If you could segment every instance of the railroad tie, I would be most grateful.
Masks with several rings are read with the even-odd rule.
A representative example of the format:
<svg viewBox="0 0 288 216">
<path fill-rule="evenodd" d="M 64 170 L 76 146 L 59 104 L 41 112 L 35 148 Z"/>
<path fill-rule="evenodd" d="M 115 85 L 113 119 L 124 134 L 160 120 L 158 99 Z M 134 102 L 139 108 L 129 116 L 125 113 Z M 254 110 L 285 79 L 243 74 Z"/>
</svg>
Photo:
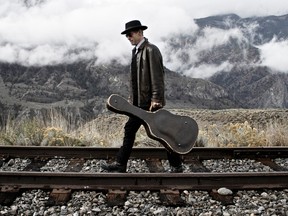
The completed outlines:
<svg viewBox="0 0 288 216">
<path fill-rule="evenodd" d="M 127 192 L 126 190 L 110 189 L 108 192 L 106 197 L 107 201 L 107 205 L 110 206 L 123 206 L 125 203 L 127 196 Z"/>
<path fill-rule="evenodd" d="M 7 205 L 7 206 L 11 205 L 19 194 L 20 192 L 20 188 L 16 186 L 3 186 L 2 188 L 1 186 L 0 195 L 0 204 L 3 205 Z"/>
<path fill-rule="evenodd" d="M 164 172 L 164 167 L 163 167 L 160 159 L 151 158 L 147 158 L 149 159 L 146 159 L 146 163 L 149 169 L 149 170 L 151 173 Z"/>
<path fill-rule="evenodd" d="M 46 204 L 47 206 L 60 205 L 66 204 L 70 199 L 71 197 L 71 189 L 53 189 L 50 194 L 49 198 Z"/>
<path fill-rule="evenodd" d="M 160 192 L 160 199 L 163 205 L 170 206 L 181 206 L 185 205 L 185 201 L 180 197 L 180 193 L 179 190 L 167 189 L 161 189 Z"/>
</svg>

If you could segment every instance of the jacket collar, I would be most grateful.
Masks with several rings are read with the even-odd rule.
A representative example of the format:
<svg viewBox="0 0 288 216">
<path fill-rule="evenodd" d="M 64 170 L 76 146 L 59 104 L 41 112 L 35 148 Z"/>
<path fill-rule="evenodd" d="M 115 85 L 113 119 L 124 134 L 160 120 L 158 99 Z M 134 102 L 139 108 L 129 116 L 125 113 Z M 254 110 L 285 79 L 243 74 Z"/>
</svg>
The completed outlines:
<svg viewBox="0 0 288 216">
<path fill-rule="evenodd" d="M 144 37 L 142 41 L 136 46 L 136 49 L 141 49 L 139 50 L 143 49 L 143 48 L 148 41 L 148 39 Z"/>
</svg>

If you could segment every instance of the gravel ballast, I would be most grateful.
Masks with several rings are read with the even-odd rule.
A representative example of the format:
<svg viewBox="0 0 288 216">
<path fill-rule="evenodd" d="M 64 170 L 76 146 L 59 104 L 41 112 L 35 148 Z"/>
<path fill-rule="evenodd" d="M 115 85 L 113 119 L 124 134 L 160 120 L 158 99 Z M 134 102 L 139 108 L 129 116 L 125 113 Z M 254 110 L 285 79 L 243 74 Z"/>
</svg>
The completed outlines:
<svg viewBox="0 0 288 216">
<path fill-rule="evenodd" d="M 0 215 L 30 215 L 34 216 L 63 215 L 75 216 L 94 215 L 145 215 L 191 215 L 210 216 L 219 215 L 223 216 L 246 215 L 250 216 L 259 215 L 264 216 L 277 215 L 288 215 L 288 189 L 283 190 L 244 190 L 234 191 L 233 198 L 233 204 L 225 205 L 211 197 L 208 191 L 188 190 L 181 191 L 181 197 L 184 201 L 184 206 L 166 206 L 161 203 L 159 191 L 129 191 L 124 206 L 108 206 L 106 203 L 106 194 L 95 191 L 77 191 L 73 192 L 71 198 L 65 205 L 47 206 L 50 191 L 36 190 L 29 190 L 24 192 L 17 198 L 11 206 L 0 206 Z M 252 160 L 233 160 L 206 160 L 202 162 L 207 168 L 213 172 L 251 172 L 272 171 L 270 168 Z M 0 166 L 0 171 L 12 171 L 21 170 L 31 161 L 24 159 L 12 159 Z M 67 165 L 69 161 L 62 159 L 52 159 L 40 170 L 43 172 L 56 172 L 63 171 Z M 149 172 L 144 160 L 129 160 L 128 165 L 128 172 Z M 103 172 L 99 166 L 105 161 L 95 159 L 86 161 L 81 172 Z M 277 159 L 274 161 L 281 165 L 287 165 L 287 159 Z M 167 160 L 163 160 L 162 163 L 166 172 L 170 168 Z M 184 164 L 184 172 L 189 172 L 189 165 Z"/>
</svg>

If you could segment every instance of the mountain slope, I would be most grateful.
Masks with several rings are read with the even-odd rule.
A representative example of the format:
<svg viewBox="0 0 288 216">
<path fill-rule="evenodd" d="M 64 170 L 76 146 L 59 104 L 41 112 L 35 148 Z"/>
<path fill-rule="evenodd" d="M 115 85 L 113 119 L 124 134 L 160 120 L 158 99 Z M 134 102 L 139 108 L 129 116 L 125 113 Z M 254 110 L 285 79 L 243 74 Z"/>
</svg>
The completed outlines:
<svg viewBox="0 0 288 216">
<path fill-rule="evenodd" d="M 45 114 L 50 109 L 58 109 L 63 113 L 67 112 L 67 118 L 72 112 L 81 120 L 86 121 L 94 118 L 101 113 L 107 111 L 105 107 L 106 100 L 112 93 L 116 93 L 128 98 L 129 90 L 129 79 L 128 75 L 129 67 L 115 64 L 97 66 L 87 63 L 77 63 L 69 65 L 61 65 L 41 67 L 26 67 L 14 64 L 0 64 L 0 74 L 1 102 L 5 108 L 2 108 L 2 113 L 6 110 L 12 110 L 17 117 L 23 112 L 30 113 L 26 110 L 37 110 Z M 211 108 L 216 109 L 233 107 L 237 106 L 233 101 L 229 100 L 228 94 L 222 87 L 205 80 L 191 78 L 182 76 L 174 72 L 166 70 L 166 92 L 168 104 L 167 107 L 180 108 L 188 107 L 195 108 Z"/>
<path fill-rule="evenodd" d="M 166 86 L 167 108 L 187 108 L 210 109 L 243 108 L 288 108 L 288 73 L 283 73 L 268 67 L 261 65 L 261 53 L 258 46 L 267 43 L 272 40 L 288 40 L 288 15 L 276 17 L 277 16 L 242 18 L 233 14 L 215 16 L 194 20 L 199 28 L 193 35 L 172 35 L 164 39 L 170 53 L 164 53 L 167 59 L 167 65 L 172 61 L 179 62 L 179 67 L 175 72 L 166 68 Z M 0 96 L 1 122 L 9 116 L 21 117 L 39 113 L 45 115 L 52 109 L 58 110 L 68 119 L 74 116 L 77 122 L 89 121 L 101 113 L 106 112 L 105 103 L 110 94 L 116 93 L 127 97 L 129 92 L 129 65 L 121 65 L 114 62 L 104 65 L 95 65 L 93 60 L 89 60 L 70 64 L 63 64 L 43 66 L 25 66 L 4 62 L 0 63 Z M 192 78 L 195 71 L 200 75 L 208 74 L 204 67 L 210 67 L 211 75 L 204 78 Z M 201 42 L 204 46 L 200 47 Z"/>
</svg>

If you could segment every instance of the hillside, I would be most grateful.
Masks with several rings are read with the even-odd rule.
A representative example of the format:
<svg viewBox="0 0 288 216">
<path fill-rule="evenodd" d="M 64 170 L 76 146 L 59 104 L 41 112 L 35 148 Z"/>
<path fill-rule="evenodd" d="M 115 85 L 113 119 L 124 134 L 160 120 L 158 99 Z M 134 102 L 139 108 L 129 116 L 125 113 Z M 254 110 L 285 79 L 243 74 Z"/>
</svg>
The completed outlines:
<svg viewBox="0 0 288 216">
<path fill-rule="evenodd" d="M 234 14 L 228 14 L 203 18 L 194 20 L 198 27 L 197 31 L 190 35 L 173 35 L 163 39 L 167 49 L 163 51 L 166 61 L 166 93 L 168 109 L 211 109 L 216 110 L 234 108 L 260 109 L 275 108 L 287 109 L 288 105 L 288 73 L 262 65 L 261 50 L 259 46 L 269 43 L 273 40 L 279 42 L 287 40 L 288 36 L 288 15 L 260 17 L 242 18 Z M 105 64 L 95 64 L 95 58 L 71 63 L 65 63 L 54 65 L 35 66 L 15 63 L 0 62 L 0 99 L 1 119 L 2 125 L 11 117 L 21 120 L 26 117 L 40 116 L 44 118 L 52 111 L 58 112 L 77 125 L 94 119 L 100 114 L 107 112 L 105 103 L 110 94 L 116 93 L 126 97 L 129 91 L 129 65 L 122 65 L 115 61 Z M 213 35 L 221 35 L 226 39 L 208 46 Z M 172 61 L 179 62 L 179 67 L 173 71 L 168 68 Z M 207 46 L 199 48 L 199 43 L 207 40 Z"/>
</svg>

